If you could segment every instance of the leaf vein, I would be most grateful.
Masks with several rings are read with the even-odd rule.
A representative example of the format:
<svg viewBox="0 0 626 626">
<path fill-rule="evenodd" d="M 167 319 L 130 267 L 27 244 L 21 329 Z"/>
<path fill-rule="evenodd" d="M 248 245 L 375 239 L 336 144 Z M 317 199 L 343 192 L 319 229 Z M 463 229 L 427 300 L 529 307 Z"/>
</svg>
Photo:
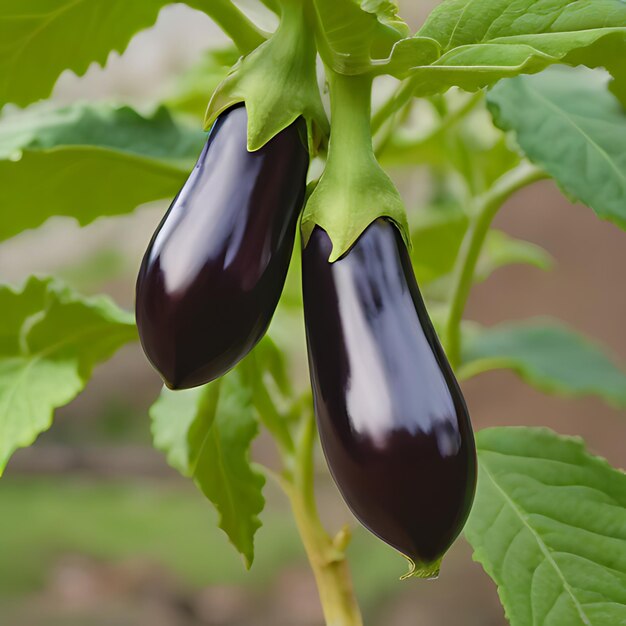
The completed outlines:
<svg viewBox="0 0 626 626">
<path fill-rule="evenodd" d="M 589 618 L 586 614 L 582 606 L 574 594 L 572 589 L 557 564 L 554 560 L 549 549 L 541 537 L 537 532 L 529 523 L 517 505 L 504 490 L 495 479 L 484 462 L 482 467 L 496 489 L 518 517 L 521 523 L 525 526 L 535 539 L 546 560 L 552 567 L 560 580 L 564 590 L 570 598 L 577 612 L 583 623 L 587 626 L 592 626 Z"/>
</svg>

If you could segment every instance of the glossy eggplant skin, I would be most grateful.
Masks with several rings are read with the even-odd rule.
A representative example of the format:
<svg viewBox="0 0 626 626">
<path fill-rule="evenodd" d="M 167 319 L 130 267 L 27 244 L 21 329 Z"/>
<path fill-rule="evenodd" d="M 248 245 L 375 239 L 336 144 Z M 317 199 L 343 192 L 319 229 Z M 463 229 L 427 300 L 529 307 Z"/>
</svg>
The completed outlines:
<svg viewBox="0 0 626 626">
<path fill-rule="evenodd" d="M 476 479 L 476 456 L 473 434 L 465 402 L 429 318 L 415 279 L 409 255 L 397 227 L 383 218 L 370 225 L 344 257 L 331 264 L 327 261 L 332 247 L 327 233 L 317 226 L 303 252 L 303 295 L 310 371 L 318 426 L 325 456 L 333 476 L 348 506 L 365 527 L 418 564 L 434 564 L 448 549 L 463 527 L 473 501 Z"/>
<path fill-rule="evenodd" d="M 228 371 L 250 351 L 266 332 L 282 291 L 293 248 L 298 216 L 303 203 L 309 158 L 305 143 L 304 123 L 300 118 L 256 152 L 247 152 L 247 114 L 244 106 L 236 106 L 221 114 L 215 123 L 194 169 L 157 229 L 142 262 L 136 289 L 136 317 L 144 352 L 170 388 L 189 388 L 214 380 Z"/>
</svg>

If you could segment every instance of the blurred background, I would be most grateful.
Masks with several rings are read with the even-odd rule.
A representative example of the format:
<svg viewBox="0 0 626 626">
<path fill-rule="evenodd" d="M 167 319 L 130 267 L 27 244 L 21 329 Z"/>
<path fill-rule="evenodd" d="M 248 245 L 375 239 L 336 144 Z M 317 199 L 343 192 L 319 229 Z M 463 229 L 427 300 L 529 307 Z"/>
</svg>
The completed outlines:
<svg viewBox="0 0 626 626">
<path fill-rule="evenodd" d="M 163 456 L 152 448 L 147 410 L 160 391 L 160 381 L 135 344 L 98 369 L 82 396 L 57 413 L 53 427 L 31 447 L 15 454 L 0 485 L 0 623 L 12 626 L 174 626 L 229 625 L 320 626 L 323 622 L 314 584 L 286 502 L 270 481 L 265 489 L 268 503 L 256 542 L 256 561 L 249 573 L 216 525 L 212 507 L 194 487 L 168 467 Z M 612 225 L 598 220 L 588 208 L 570 204 L 550 181 L 519 192 L 502 210 L 494 225 L 508 233 L 545 247 L 555 259 L 552 273 L 526 266 L 506 266 L 473 290 L 466 316 L 487 325 L 534 315 L 552 315 L 608 345 L 623 363 L 626 359 L 626 333 L 622 332 L 626 309 L 624 234 Z M 500 626 L 506 623 L 493 583 L 472 560 L 469 545 L 459 539 L 444 562 L 438 582 L 397 581 L 406 568 L 403 558 L 359 529 L 349 553 L 356 589 L 368 626 Z M 0 246 L 1 279 L 16 283 L 32 273 L 57 274 L 84 293 L 107 292 L 121 305 L 132 309 L 135 273 L 153 231 L 167 206 L 166 202 L 140 208 L 129 217 L 101 220 L 81 229 L 70 219 L 53 219 L 37 231 L 24 233 Z M 180 4 L 164 8 L 155 27 L 138 35 L 121 58 L 113 53 L 105 69 L 93 66 L 83 78 L 63 74 L 53 94 L 57 102 L 103 99 L 131 103 L 141 108 L 168 97 L 179 76 L 195 63 L 204 49 L 222 47 L 227 41 L 207 17 Z M 626 420 L 595 398 L 575 401 L 540 395 L 508 372 L 481 375 L 463 385 L 476 429 L 494 425 L 546 425 L 560 432 L 583 436 L 591 449 L 622 469 L 626 464 Z M 306 385 L 302 322 L 280 311 L 271 330 L 289 348 L 297 377 Z M 334 528 L 351 518 L 319 460 L 318 491 L 323 518 Z M 411 209 L 420 204 L 419 177 L 408 171 L 394 173 Z M 404 1 L 400 10 L 415 29 L 435 3 Z M 271 441 L 261 435 L 255 446 L 254 457 L 271 465 L 274 453 Z"/>
</svg>

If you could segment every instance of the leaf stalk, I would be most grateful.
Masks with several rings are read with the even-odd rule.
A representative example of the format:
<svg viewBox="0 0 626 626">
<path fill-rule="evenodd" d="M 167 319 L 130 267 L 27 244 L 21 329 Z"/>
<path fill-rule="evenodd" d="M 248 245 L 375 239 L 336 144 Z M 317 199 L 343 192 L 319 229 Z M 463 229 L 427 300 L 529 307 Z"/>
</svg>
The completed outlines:
<svg viewBox="0 0 626 626">
<path fill-rule="evenodd" d="M 475 199 L 475 210 L 468 229 L 463 240 L 454 269 L 449 311 L 444 332 L 444 343 L 448 357 L 453 368 L 461 364 L 461 323 L 474 278 L 476 267 L 491 224 L 497 213 L 507 199 L 520 189 L 549 176 L 544 171 L 524 160 L 520 165 L 501 176 L 486 193 Z"/>
</svg>

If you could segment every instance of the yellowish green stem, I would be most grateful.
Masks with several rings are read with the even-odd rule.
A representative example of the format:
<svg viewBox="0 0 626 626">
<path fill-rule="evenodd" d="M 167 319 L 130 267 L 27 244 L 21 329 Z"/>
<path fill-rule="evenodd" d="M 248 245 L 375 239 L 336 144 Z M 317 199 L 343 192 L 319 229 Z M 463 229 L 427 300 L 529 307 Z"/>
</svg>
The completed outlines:
<svg viewBox="0 0 626 626">
<path fill-rule="evenodd" d="M 313 456 L 315 437 L 315 424 L 313 415 L 309 413 L 305 418 L 296 453 L 296 463 L 292 478 L 280 478 L 280 484 L 289 499 L 294 517 L 311 567 L 315 577 L 319 595 L 327 626 L 362 626 L 363 622 L 355 596 L 345 551 L 350 539 L 350 532 L 346 526 L 332 539 L 324 528 L 319 518 L 314 493 L 314 469 Z"/>
<path fill-rule="evenodd" d="M 524 162 L 500 177 L 486 193 L 476 199 L 476 206 L 456 261 L 448 316 L 445 328 L 444 341 L 448 357 L 454 369 L 460 364 L 461 354 L 461 323 L 474 278 L 477 263 L 490 226 L 499 209 L 508 198 L 518 190 L 534 182 L 548 177 L 546 173 L 528 162 Z"/>
<path fill-rule="evenodd" d="M 371 131 L 373 136 L 382 127 L 386 120 L 408 103 L 415 93 L 415 83 L 410 78 L 401 83 L 397 90 L 392 95 L 374 114 L 371 121 Z"/>
<path fill-rule="evenodd" d="M 225 32 L 242 54 L 246 54 L 250 52 L 260 45 L 265 41 L 265 37 L 253 23 L 229 0 L 195 0 L 189 5 L 204 12 Z"/>
</svg>

